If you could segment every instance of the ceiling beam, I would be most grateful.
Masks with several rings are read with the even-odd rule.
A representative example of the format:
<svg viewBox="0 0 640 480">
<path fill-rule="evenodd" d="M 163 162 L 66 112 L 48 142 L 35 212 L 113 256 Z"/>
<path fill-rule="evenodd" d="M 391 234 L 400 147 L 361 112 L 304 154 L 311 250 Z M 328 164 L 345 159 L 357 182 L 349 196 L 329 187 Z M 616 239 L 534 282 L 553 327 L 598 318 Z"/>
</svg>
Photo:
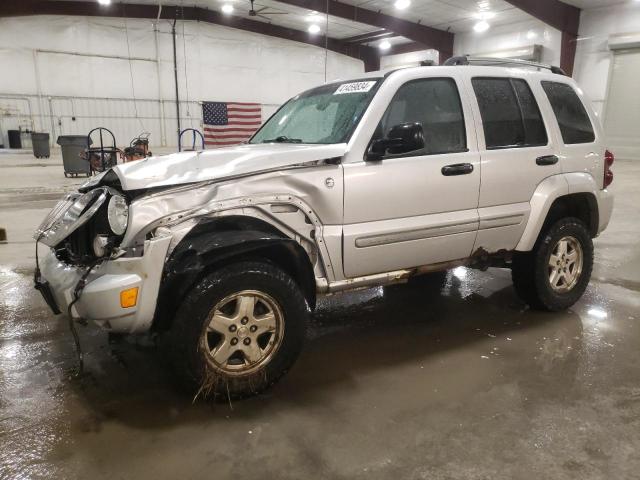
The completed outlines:
<svg viewBox="0 0 640 480">
<path fill-rule="evenodd" d="M 428 50 L 429 48 L 422 44 L 417 42 L 407 42 L 409 43 L 396 44 L 392 44 L 390 48 L 382 52 L 382 56 L 391 55 L 406 53 L 409 53 L 419 51 Z M 447 59 L 439 58 L 443 62 Z"/>
<path fill-rule="evenodd" d="M 576 35 L 578 34 L 580 13 L 580 9 L 571 5 L 562 2 L 558 0 L 505 0 L 510 4 L 551 26 L 561 31 Z"/>
<path fill-rule="evenodd" d="M 572 76 L 574 67 L 577 44 L 577 36 L 563 31 L 561 35 L 560 66 L 567 75 Z"/>
<path fill-rule="evenodd" d="M 560 66 L 568 75 L 572 75 L 576 51 L 581 9 L 557 0 L 505 0 L 510 4 L 520 9 L 548 25 L 561 31 L 561 57 Z"/>
<path fill-rule="evenodd" d="M 396 32 L 391 32 L 383 29 L 372 32 L 341 39 L 344 43 L 356 43 L 361 44 L 397 36 Z"/>
<path fill-rule="evenodd" d="M 453 49 L 453 33 L 412 22 L 385 14 L 343 3 L 336 0 L 276 0 L 278 2 L 323 13 L 327 13 L 333 16 L 385 29 L 436 50 L 440 51 L 444 58 L 452 55 Z"/>
<path fill-rule="evenodd" d="M 227 16 L 215 11 L 197 7 L 182 7 L 174 5 L 163 5 L 160 14 L 160 19 L 173 20 L 188 20 L 205 22 L 312 45 L 324 48 L 325 44 L 329 50 L 355 58 L 364 60 L 366 71 L 379 69 L 379 56 L 375 48 L 356 44 L 349 44 L 339 39 L 329 38 L 319 35 L 312 35 L 303 31 L 252 20 L 237 16 Z M 23 0 L 19 2 L 0 2 L 0 17 L 39 15 L 60 15 L 127 18 L 157 19 L 159 11 L 158 6 L 147 4 L 130 4 L 120 3 L 107 6 L 102 6 L 95 2 L 83 2 L 63 0 Z"/>
</svg>

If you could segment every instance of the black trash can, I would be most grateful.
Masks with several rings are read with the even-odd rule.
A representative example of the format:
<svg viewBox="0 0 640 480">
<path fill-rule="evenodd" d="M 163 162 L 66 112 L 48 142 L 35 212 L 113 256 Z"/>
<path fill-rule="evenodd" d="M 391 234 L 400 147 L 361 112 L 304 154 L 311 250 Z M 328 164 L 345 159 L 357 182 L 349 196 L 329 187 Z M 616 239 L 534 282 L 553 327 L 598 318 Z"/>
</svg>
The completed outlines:
<svg viewBox="0 0 640 480">
<path fill-rule="evenodd" d="M 86 135 L 66 135 L 57 137 L 57 144 L 61 146 L 65 176 L 71 175 L 76 176 L 80 174 L 90 175 L 90 165 L 88 161 L 80 157 L 81 152 L 82 152 L 89 147 L 88 140 Z"/>
<path fill-rule="evenodd" d="M 20 130 L 8 130 L 9 148 L 14 149 L 22 149 L 21 134 Z"/>
<path fill-rule="evenodd" d="M 33 149 L 33 153 L 36 158 L 49 158 L 50 156 L 49 133 L 42 133 L 32 132 L 31 135 L 32 145 Z"/>
</svg>

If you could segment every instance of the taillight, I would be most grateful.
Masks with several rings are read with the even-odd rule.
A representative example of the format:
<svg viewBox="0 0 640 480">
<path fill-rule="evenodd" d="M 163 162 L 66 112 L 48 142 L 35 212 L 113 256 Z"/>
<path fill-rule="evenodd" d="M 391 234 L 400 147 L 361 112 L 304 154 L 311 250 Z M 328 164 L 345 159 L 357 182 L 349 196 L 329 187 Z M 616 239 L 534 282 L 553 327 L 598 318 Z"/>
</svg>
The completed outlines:
<svg viewBox="0 0 640 480">
<path fill-rule="evenodd" d="M 606 149 L 604 157 L 604 171 L 603 188 L 605 188 L 611 184 L 614 176 L 612 170 L 611 172 L 611 167 L 614 162 L 614 157 L 613 153 Z"/>
</svg>

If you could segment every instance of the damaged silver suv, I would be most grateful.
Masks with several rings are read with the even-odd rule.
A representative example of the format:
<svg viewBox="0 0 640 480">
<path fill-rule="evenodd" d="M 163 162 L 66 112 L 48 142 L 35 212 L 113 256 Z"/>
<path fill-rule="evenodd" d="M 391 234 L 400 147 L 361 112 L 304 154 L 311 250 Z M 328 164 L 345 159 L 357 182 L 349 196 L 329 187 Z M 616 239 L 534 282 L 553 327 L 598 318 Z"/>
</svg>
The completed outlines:
<svg viewBox="0 0 640 480">
<path fill-rule="evenodd" d="M 561 310 L 579 300 L 589 282 L 593 261 L 593 239 L 607 226 L 614 202 L 606 187 L 611 183 L 613 156 L 604 148 L 600 124 L 576 83 L 556 69 L 547 72 L 539 65 L 492 66 L 472 64 L 464 57 L 447 66 L 408 68 L 320 86 L 288 100 L 246 144 L 213 150 L 178 153 L 119 165 L 96 177 L 62 200 L 36 231 L 36 240 L 50 247 L 36 268 L 36 285 L 55 313 L 64 312 L 72 319 L 89 319 L 108 331 L 124 333 L 156 332 L 164 338 L 174 369 L 191 387 L 238 397 L 259 392 L 274 383 L 292 366 L 302 347 L 307 319 L 319 295 L 403 281 L 415 276 L 459 266 L 511 268 L 516 292 L 534 309 Z"/>
</svg>

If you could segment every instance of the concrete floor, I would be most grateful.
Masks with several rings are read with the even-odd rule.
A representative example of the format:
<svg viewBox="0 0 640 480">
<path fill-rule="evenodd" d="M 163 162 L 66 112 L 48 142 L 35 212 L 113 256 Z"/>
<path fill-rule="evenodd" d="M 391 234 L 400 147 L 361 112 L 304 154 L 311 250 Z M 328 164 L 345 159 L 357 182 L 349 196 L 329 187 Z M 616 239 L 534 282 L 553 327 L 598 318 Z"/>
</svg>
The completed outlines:
<svg viewBox="0 0 640 480">
<path fill-rule="evenodd" d="M 546 314 L 528 311 L 514 295 L 508 270 L 491 269 L 486 273 L 461 268 L 451 272 L 441 292 L 405 285 L 336 296 L 322 302 L 310 326 L 307 347 L 291 372 L 267 394 L 231 405 L 192 401 L 173 390 L 155 349 L 139 339 L 109 346 L 106 334 L 90 327 L 79 331 L 86 354 L 86 374 L 73 377 L 76 361 L 65 318 L 53 316 L 32 286 L 34 250 L 29 234 L 60 195 L 80 181 L 63 179 L 59 156 L 43 162 L 25 154 L 0 154 L 0 227 L 7 228 L 9 243 L 0 246 L 0 478 L 234 478 L 490 479 L 625 479 L 640 478 L 640 180 L 640 162 L 615 164 L 616 209 L 609 229 L 596 241 L 596 265 L 592 281 L 584 297 L 568 313 Z"/>
</svg>

